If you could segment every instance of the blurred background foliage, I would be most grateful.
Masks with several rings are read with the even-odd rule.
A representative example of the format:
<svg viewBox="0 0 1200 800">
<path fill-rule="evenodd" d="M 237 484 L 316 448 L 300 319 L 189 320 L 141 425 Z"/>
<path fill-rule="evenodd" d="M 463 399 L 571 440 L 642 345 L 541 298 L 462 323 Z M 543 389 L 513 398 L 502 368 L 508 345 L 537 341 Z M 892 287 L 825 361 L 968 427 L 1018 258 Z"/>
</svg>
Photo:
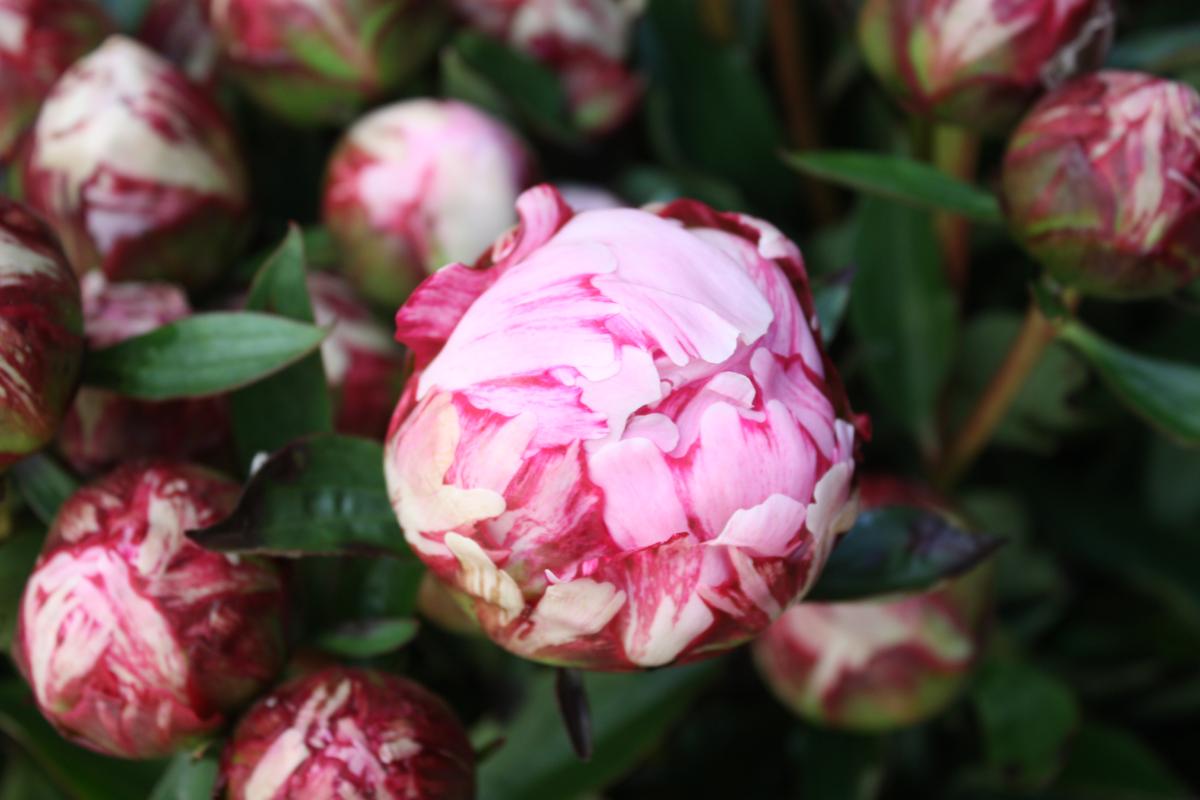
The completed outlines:
<svg viewBox="0 0 1200 800">
<path fill-rule="evenodd" d="M 1009 539 L 998 558 L 997 613 L 987 657 L 958 703 L 928 724 L 886 735 L 853 735 L 820 730 L 794 717 L 768 694 L 743 650 L 697 665 L 634 675 L 587 675 L 596 751 L 586 764 L 572 754 L 555 707 L 552 671 L 516 659 L 488 643 L 423 625 L 414 642 L 411 624 L 420 569 L 410 561 L 357 558 L 297 562 L 298 627 L 323 650 L 409 673 L 446 697 L 469 724 L 481 753 L 481 800 L 568 800 L 572 798 L 1036 798 L 1156 799 L 1196 796 L 1200 731 L 1200 452 L 1175 446 L 1119 407 L 1070 349 L 1056 344 L 1025 387 L 988 452 L 966 478 L 955 499 L 980 528 Z M 686 196 L 762 216 L 802 243 L 837 360 L 856 406 L 875 423 L 864 469 L 919 477 L 982 390 L 1019 325 L 1035 268 L 998 228 L 978 224 L 972 231 L 970 280 L 953 286 L 941 261 L 934 212 L 838 190 L 789 168 L 785 153 L 822 148 L 913 153 L 913 125 L 865 72 L 853 40 L 853 0 L 650 0 L 636 37 L 636 62 L 647 88 L 638 118 L 604 141 L 586 141 L 571 128 L 560 85 L 537 64 L 475 34 L 450 31 L 437 59 L 404 93 L 461 96 L 507 118 L 537 147 L 546 180 L 604 184 L 635 204 Z M 0 686 L 0 731 L 4 732 L 2 800 L 201 798 L 211 792 L 215 761 L 181 756 L 169 764 L 116 764 L 59 740 L 22 699 L 11 672 Z M 259 223 L 254 250 L 272 247 L 292 220 L 305 226 L 312 260 L 331 258 L 317 222 L 323 166 L 341 130 L 295 130 L 228 93 L 253 168 Z M 1194 0 L 1125 0 L 1110 62 L 1200 84 L 1200 14 Z M 1085 304 L 1081 315 L 1095 330 L 1140 352 L 1195 363 L 1200 335 L 1200 290 L 1162 302 Z M 8 639 L 21 576 L 36 553 L 40 531 L 17 528 L 0 559 L 0 637 Z M 1002 142 L 984 142 L 979 182 L 993 186 Z M 110 10 L 131 27 L 145 3 L 109 0 Z"/>
</svg>

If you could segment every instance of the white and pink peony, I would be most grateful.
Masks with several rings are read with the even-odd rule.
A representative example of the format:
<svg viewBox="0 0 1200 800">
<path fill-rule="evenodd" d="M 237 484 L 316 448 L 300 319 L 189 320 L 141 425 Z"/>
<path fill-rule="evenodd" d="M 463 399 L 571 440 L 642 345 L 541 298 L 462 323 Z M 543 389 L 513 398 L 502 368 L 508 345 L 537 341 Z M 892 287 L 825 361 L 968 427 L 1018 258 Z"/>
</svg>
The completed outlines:
<svg viewBox="0 0 1200 800">
<path fill-rule="evenodd" d="M 524 192 L 518 204 L 521 222 L 474 269 L 454 263 L 427 279 L 397 315 L 398 338 L 413 351 L 416 363 L 385 448 L 385 468 L 392 501 L 409 544 L 436 574 L 467 597 L 486 634 L 509 650 L 534 660 L 599 669 L 634 669 L 696 659 L 753 638 L 812 585 L 837 537 L 854 521 L 856 431 L 837 376 L 823 353 L 801 253 L 779 231 L 759 220 L 683 200 L 655 210 L 617 209 L 573 213 L 549 185 Z"/>
</svg>

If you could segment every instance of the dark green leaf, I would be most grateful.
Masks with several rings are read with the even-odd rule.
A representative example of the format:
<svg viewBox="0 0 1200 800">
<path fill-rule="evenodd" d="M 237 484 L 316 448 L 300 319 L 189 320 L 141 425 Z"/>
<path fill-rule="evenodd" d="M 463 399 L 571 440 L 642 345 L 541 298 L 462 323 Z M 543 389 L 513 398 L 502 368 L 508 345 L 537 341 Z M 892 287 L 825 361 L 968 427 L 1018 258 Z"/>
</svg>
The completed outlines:
<svg viewBox="0 0 1200 800">
<path fill-rule="evenodd" d="M 998 202 L 992 194 L 951 177 L 932 166 L 906 157 L 871 152 L 821 151 L 786 155 L 785 159 L 789 165 L 806 174 L 875 196 L 903 202 L 914 206 L 960 214 L 976 221 L 997 225 L 1002 224 L 1003 218 Z"/>
<path fill-rule="evenodd" d="M 13 634 L 20 602 L 26 581 L 32 570 L 40 551 L 45 537 L 43 528 L 19 527 L 10 536 L 0 541 L 0 649 L 7 651 Z"/>
<path fill-rule="evenodd" d="M 929 213 L 868 197 L 858 211 L 857 272 L 849 310 L 849 321 L 863 348 L 863 369 L 881 409 L 886 411 L 928 451 L 934 447 L 936 428 L 934 418 L 942 386 L 950 366 L 958 333 L 954 294 L 943 271 Z"/>
<path fill-rule="evenodd" d="M 854 275 L 853 271 L 849 269 L 813 282 L 813 298 L 821 328 L 823 342 L 827 345 L 832 342 L 840 328 L 848 308 Z"/>
<path fill-rule="evenodd" d="M 164 766 L 163 762 L 152 761 L 140 762 L 123 761 L 104 757 L 70 743 L 61 737 L 41 716 L 27 687 L 18 681 L 12 680 L 0 685 L 0 730 L 15 741 L 46 773 L 55 784 L 75 800 L 124 800 L 148 796 Z"/>
<path fill-rule="evenodd" d="M 3 756 L 3 768 L 0 780 L 0 797 L 4 800 L 71 800 L 64 794 L 53 784 L 48 776 L 30 759 L 14 747 L 9 747 Z"/>
<path fill-rule="evenodd" d="M 166 771 L 154 788 L 148 800 L 212 800 L 218 775 L 219 764 L 216 758 L 211 756 L 198 758 L 188 753 L 179 753 L 172 759 Z"/>
<path fill-rule="evenodd" d="M 214 312 L 193 315 L 165 325 L 150 332 L 88 354 L 84 366 L 84 383 L 111 390 L 119 394 L 146 400 L 162 400 L 218 394 L 250 384 L 289 366 L 317 349 L 326 333 L 322 329 L 272 315 L 256 313 Z"/>
<path fill-rule="evenodd" d="M 1162 437 L 1154 437 L 1149 446 L 1147 465 L 1143 473 L 1143 483 L 1146 502 L 1152 515 L 1162 524 L 1182 529 L 1200 517 L 1200 492 L 1195 491 L 1195 487 L 1200 486 L 1200 451 L 1192 448 L 1184 448 Z"/>
<path fill-rule="evenodd" d="M 803 760 L 799 767 L 801 786 L 800 796 L 808 800 L 870 800 L 878 795 L 884 778 L 883 746 L 884 740 L 880 737 L 813 728 L 804 731 L 801 756 Z"/>
<path fill-rule="evenodd" d="M 1079 710 L 1075 697 L 1069 688 L 1053 677 L 1027 664 L 992 660 L 982 668 L 973 691 L 973 697 L 982 730 L 987 758 L 991 765 L 1023 784 L 1042 783 L 1051 778 L 1062 762 L 1069 739 L 1079 725 Z"/>
<path fill-rule="evenodd" d="M 269 378 L 234 393 L 230 399 L 234 436 L 243 466 L 247 466 L 257 453 L 274 451 L 288 442 L 305 435 L 333 431 L 332 405 L 319 352 L 315 352 Z M 305 323 L 313 323 L 313 310 L 306 283 L 306 259 L 304 243 L 299 229 L 293 225 L 279 248 L 263 265 L 251 286 L 246 302 L 247 310 L 267 312 Z"/>
<path fill-rule="evenodd" d="M 1061 335 L 1078 349 L 1117 397 L 1133 411 L 1170 437 L 1183 444 L 1191 446 L 1200 445 L 1200 367 L 1166 361 L 1139 355 L 1106 340 L 1080 323 L 1074 322 L 1062 327 Z"/>
<path fill-rule="evenodd" d="M 720 210 L 737 210 L 746 208 L 746 200 L 738 189 L 727 182 L 693 172 L 673 170 L 647 165 L 641 165 L 630 168 L 620 175 L 616 181 L 620 194 L 636 206 L 652 203 L 667 202 L 684 197 L 700 200 Z"/>
<path fill-rule="evenodd" d="M 23 459 L 12 467 L 11 473 L 18 491 L 41 521 L 47 525 L 52 524 L 59 508 L 79 486 L 78 481 L 51 457 L 43 453 L 38 453 Z"/>
<path fill-rule="evenodd" d="M 378 442 L 328 433 L 293 442 L 271 455 L 252 476 L 233 514 L 216 525 L 188 534 L 204 547 L 220 551 L 243 552 L 282 556 L 333 555 L 368 550 L 411 558 L 390 503 L 383 475 L 383 448 Z"/>
<path fill-rule="evenodd" d="M 504 746 L 479 768 L 479 800 L 569 800 L 593 794 L 633 767 L 682 715 L 697 692 L 718 670 L 713 661 L 694 665 L 630 674 L 586 673 L 583 678 L 592 711 L 593 754 L 589 762 L 580 761 L 563 734 L 551 674 L 544 673 L 528 684 L 526 702 L 508 729 Z"/>
<path fill-rule="evenodd" d="M 1074 797 L 1085 797 L 1089 800 L 1177 800 L 1191 795 L 1186 786 L 1156 754 L 1150 747 L 1134 736 L 1120 729 L 1097 724 L 1083 726 L 1071 744 L 1070 755 L 1055 787 Z"/>
<path fill-rule="evenodd" d="M 1109 62 L 1113 67 L 1162 74 L 1200 65 L 1200 25 L 1189 25 L 1138 33 L 1123 38 L 1111 51 Z"/>
<path fill-rule="evenodd" d="M 316 643 L 319 648 L 335 655 L 353 659 L 368 659 L 396 651 L 411 641 L 416 635 L 419 627 L 416 619 L 410 618 L 357 620 L 346 623 L 318 637 Z"/>
<path fill-rule="evenodd" d="M 863 511 L 853 527 L 837 544 L 807 599 L 815 601 L 845 601 L 892 593 L 925 590 L 947 578 L 963 574 L 994 553 L 1004 541 L 997 537 L 965 531 L 941 514 L 908 507 L 888 507 Z"/>
</svg>

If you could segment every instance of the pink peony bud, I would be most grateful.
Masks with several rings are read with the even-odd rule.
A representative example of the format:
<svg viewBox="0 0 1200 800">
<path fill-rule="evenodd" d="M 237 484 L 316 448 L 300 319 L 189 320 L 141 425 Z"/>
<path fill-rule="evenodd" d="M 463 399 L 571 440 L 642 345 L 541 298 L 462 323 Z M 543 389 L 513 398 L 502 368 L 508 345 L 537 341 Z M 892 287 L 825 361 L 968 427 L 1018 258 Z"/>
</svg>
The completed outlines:
<svg viewBox="0 0 1200 800">
<path fill-rule="evenodd" d="M 99 5 L 92 0 L 0 0 L 0 159 L 9 159 L 19 139 L 31 125 L 44 98 L 58 77 L 76 60 L 97 45 L 110 31 L 110 22 Z"/>
<path fill-rule="evenodd" d="M 1074 74 L 1100 66 L 1112 39 L 1113 17 L 1112 0 L 867 0 L 859 19 L 859 39 L 867 62 L 886 88 L 915 113 L 934 116 L 972 129 L 1005 132 L 1038 95 Z"/>
<path fill-rule="evenodd" d="M 474 754 L 460 723 L 444 702 L 411 680 L 370 670 L 332 667 L 292 680 L 261 700 L 243 717 L 226 749 L 222 765 L 229 800 L 313 800 L 324 798 L 406 798 L 410 800 L 471 800 L 474 796 Z"/>
<path fill-rule="evenodd" d="M 266 562 L 205 551 L 185 537 L 185 531 L 215 523 L 231 510 L 239 494 L 239 485 L 199 467 L 160 462 L 127 465 L 76 492 L 61 508 L 26 587 L 19 609 L 13 656 L 31 685 L 42 713 L 65 737 L 103 753 L 130 758 L 155 758 L 195 744 L 224 724 L 224 714 L 251 699 L 275 674 L 282 664 L 282 588 L 277 571 Z"/>
<path fill-rule="evenodd" d="M 84 346 L 79 286 L 52 232 L 23 206 L 0 197 L 0 469 L 43 446 L 53 438 L 75 387 Z"/>
<path fill-rule="evenodd" d="M 632 29 L 643 4 L 637 0 L 453 0 L 454 6 L 471 25 L 540 61 L 559 75 L 571 105 L 576 122 L 582 130 L 598 134 L 606 133 L 626 121 L 636 108 L 642 89 L 641 82 L 627 68 Z"/>
<path fill-rule="evenodd" d="M 886 730 L 915 724 L 942 711 L 958 694 L 979 654 L 990 608 L 991 570 L 982 566 L 931 591 L 895 599 L 837 603 L 801 603 L 790 608 L 754 643 L 754 655 L 764 679 L 781 702 L 805 718 L 830 727 L 867 731 Z M 869 477 L 862 480 L 861 497 L 864 510 L 892 506 L 911 506 L 937 510 L 936 502 L 919 490 L 892 479 Z"/>
<path fill-rule="evenodd" d="M 367 102 L 395 88 L 421 66 L 437 44 L 443 29 L 442 0 L 200 0 L 206 3 L 225 65 L 259 104 L 293 123 L 306 124 L 347 121 Z"/>
<path fill-rule="evenodd" d="M 79 473 L 91 474 L 111 468 L 124 459 L 149 457 L 192 459 L 216 452 L 226 442 L 229 430 L 225 401 L 220 397 L 192 398 L 160 402 L 140 401 L 97 388 L 81 387 L 77 394 L 60 433 L 60 446 L 64 456 Z M 164 283 L 109 283 L 100 272 L 87 273 L 81 281 L 86 335 L 89 348 L 99 349 L 145 333 L 192 314 L 186 295 L 179 287 Z"/>
<path fill-rule="evenodd" d="M 336 397 L 336 429 L 342 433 L 376 439 L 383 438 L 402 386 L 407 366 L 406 354 L 343 278 L 329 273 L 316 272 L 310 274 L 307 281 L 317 324 L 333 329 L 321 346 L 322 359 L 327 379 Z"/>
<path fill-rule="evenodd" d="M 149 4 L 138 28 L 137 34 L 139 39 L 167 58 L 193 80 L 202 84 L 210 82 L 215 74 L 217 55 L 216 41 L 201 0 L 149 0 Z"/>
<path fill-rule="evenodd" d="M 249 204 L 242 164 L 230 127 L 213 101 L 166 61 L 138 43 L 123 37 L 110 37 L 102 47 L 70 68 L 53 88 L 37 120 L 25 169 L 25 188 L 30 204 L 49 220 L 60 236 L 77 272 L 100 267 L 112 280 L 167 279 L 191 288 L 207 283 L 231 262 Z"/>
<path fill-rule="evenodd" d="M 695 201 L 680 201 L 652 212 L 627 208 L 573 213 L 553 188 L 541 185 L 520 196 L 520 226 L 500 240 L 476 270 L 452 264 L 423 283 L 397 315 L 397 337 L 414 351 L 416 371 L 397 410 L 385 449 L 385 472 L 400 523 L 412 548 L 440 578 L 471 597 L 476 615 L 488 636 L 516 654 L 551 663 L 619 670 L 697 659 L 752 638 L 813 583 L 837 535 L 852 524 L 856 506 L 853 486 L 855 435 L 839 382 L 820 347 L 815 314 L 800 253 L 778 230 L 752 217 L 719 213 Z"/>
<path fill-rule="evenodd" d="M 1168 293 L 1200 277 L 1200 94 L 1187 85 L 1136 73 L 1105 71 L 1074 80 L 1042 100 L 1022 122 L 1010 141 L 1003 168 L 1003 195 L 1011 229 L 1029 252 L 1059 280 L 1088 292 L 1122 299 Z"/>
<path fill-rule="evenodd" d="M 324 218 L 346 257 L 349 275 L 368 299 L 394 309 L 428 273 L 452 261 L 474 262 L 496 238 L 516 221 L 513 209 L 516 196 L 531 180 L 533 170 L 531 154 L 506 126 L 470 106 L 456 101 L 421 100 L 402 101 L 374 112 L 355 124 L 335 151 L 329 167 L 324 199 Z"/>
</svg>

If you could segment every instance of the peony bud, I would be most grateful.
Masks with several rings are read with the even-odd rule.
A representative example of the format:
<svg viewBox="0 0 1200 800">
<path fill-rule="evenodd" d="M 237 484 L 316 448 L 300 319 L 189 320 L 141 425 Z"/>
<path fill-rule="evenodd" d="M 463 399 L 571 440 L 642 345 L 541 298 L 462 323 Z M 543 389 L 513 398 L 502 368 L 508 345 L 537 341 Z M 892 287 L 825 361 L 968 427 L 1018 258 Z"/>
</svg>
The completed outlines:
<svg viewBox="0 0 1200 800">
<path fill-rule="evenodd" d="M 1136 73 L 1105 71 L 1076 79 L 1042 100 L 1022 122 L 1010 141 L 1003 168 L 1003 195 L 1011 229 L 1024 246 L 1056 279 L 1090 293 L 1118 298 L 1136 298 L 1171 292 L 1200 277 L 1200 94 L 1187 85 Z"/>
<path fill-rule="evenodd" d="M 214 78 L 217 58 L 217 48 L 215 38 L 200 0 L 149 0 L 149 4 L 138 28 L 138 38 L 164 56 L 183 71 L 192 80 L 202 84 L 208 83 Z"/>
<path fill-rule="evenodd" d="M 110 22 L 99 5 L 91 0 L 0 0 L 0 159 L 9 159 L 19 139 L 31 125 L 44 98 L 58 77 L 74 62 L 98 44 L 110 31 Z"/>
<path fill-rule="evenodd" d="M 409 679 L 374 671 L 333 666 L 286 683 L 252 707 L 238 725 L 224 753 L 222 768 L 227 784 L 227 800 L 295 800 L 325 798 L 407 798 L 411 800 L 471 800 L 474 796 L 474 755 L 465 733 L 452 711 L 440 699 Z"/>
<path fill-rule="evenodd" d="M 406 355 L 345 280 L 333 274 L 317 272 L 309 275 L 307 283 L 313 304 L 316 322 L 323 327 L 331 328 L 330 334 L 320 346 L 326 377 L 336 398 L 336 429 L 342 433 L 381 440 L 385 434 L 406 373 Z"/>
<path fill-rule="evenodd" d="M 550 663 L 617 670 L 695 660 L 753 637 L 814 582 L 837 535 L 852 524 L 856 505 L 853 487 L 855 436 L 837 376 L 823 354 L 801 254 L 781 233 L 762 221 L 681 200 L 656 211 L 621 209 L 573 213 L 551 186 L 539 186 L 519 198 L 520 226 L 500 240 L 476 270 L 453 264 L 426 280 L 397 315 L 397 337 L 414 351 L 415 366 L 385 446 L 385 473 L 401 526 L 415 553 L 443 580 L 472 598 L 475 613 L 488 636 L 518 655 Z"/>
<path fill-rule="evenodd" d="M 641 96 L 641 83 L 627 68 L 632 29 L 643 4 L 638 0 L 452 0 L 455 7 L 471 25 L 540 61 L 560 76 L 577 125 L 586 132 L 604 134 L 617 127 L 633 113 Z"/>
<path fill-rule="evenodd" d="M 1077 73 L 1099 67 L 1112 40 L 1113 18 L 1112 0 L 867 0 L 859 17 L 859 40 L 868 64 L 888 90 L 915 113 L 932 116 L 976 130 L 1005 132 L 1039 94 Z"/>
<path fill-rule="evenodd" d="M 79 286 L 52 232 L 24 207 L 0 197 L 0 397 L 0 469 L 47 444 L 55 434 L 74 389 L 83 352 L 82 323 Z"/>
<path fill-rule="evenodd" d="M 30 204 L 53 224 L 77 272 L 99 267 L 112 280 L 165 279 L 193 288 L 207 283 L 229 264 L 237 246 L 248 203 L 245 176 L 230 126 L 211 99 L 165 60 L 128 38 L 111 36 L 102 47 L 70 68 L 53 88 L 36 122 L 25 170 L 25 188 Z"/>
<path fill-rule="evenodd" d="M 787 610 L 754 644 L 754 656 L 764 679 L 781 702 L 805 718 L 830 727 L 864 731 L 880 731 L 912 725 L 941 712 L 958 694 L 979 654 L 990 607 L 991 569 L 982 565 L 932 591 L 893 599 L 838 603 L 800 603 Z M 908 485 L 889 479 L 870 477 L 862 481 L 861 497 L 864 510 L 892 506 L 910 506 L 936 510 L 936 502 Z"/>
<path fill-rule="evenodd" d="M 79 473 L 91 474 L 108 469 L 125 459 L 149 457 L 191 459 L 215 452 L 227 441 L 229 429 L 224 398 L 212 397 L 150 402 L 125 397 L 106 390 L 81 386 L 61 428 L 60 446 L 64 456 Z M 99 349 L 145 333 L 192 314 L 186 295 L 179 287 L 164 283 L 109 283 L 100 272 L 87 273 L 81 280 L 86 337 L 90 348 Z"/>
<path fill-rule="evenodd" d="M 452 261 L 474 262 L 496 238 L 515 222 L 513 208 L 517 194 L 532 180 L 532 157 L 508 127 L 470 106 L 456 101 L 410 100 L 379 109 L 355 124 L 335 151 L 329 167 L 324 199 L 324 218 L 346 257 L 349 275 L 367 298 L 391 309 L 399 305 L 426 274 Z"/>
<path fill-rule="evenodd" d="M 415 71 L 433 51 L 443 30 L 442 0 L 200 0 L 207 4 L 209 18 L 217 38 L 224 64 L 256 102 L 281 117 L 298 124 L 348 121 L 365 103 L 394 89 Z"/>
<path fill-rule="evenodd" d="M 185 531 L 213 524 L 230 512 L 239 494 L 239 485 L 199 467 L 157 462 L 128 465 L 77 491 L 60 509 L 22 597 L 14 640 L 14 660 L 33 688 L 40 711 L 65 737 L 100 752 L 127 758 L 155 758 L 195 744 L 222 726 L 226 712 L 245 703 L 270 681 L 282 664 L 282 588 L 277 570 L 265 562 L 206 551 L 185 537 Z"/>
</svg>

